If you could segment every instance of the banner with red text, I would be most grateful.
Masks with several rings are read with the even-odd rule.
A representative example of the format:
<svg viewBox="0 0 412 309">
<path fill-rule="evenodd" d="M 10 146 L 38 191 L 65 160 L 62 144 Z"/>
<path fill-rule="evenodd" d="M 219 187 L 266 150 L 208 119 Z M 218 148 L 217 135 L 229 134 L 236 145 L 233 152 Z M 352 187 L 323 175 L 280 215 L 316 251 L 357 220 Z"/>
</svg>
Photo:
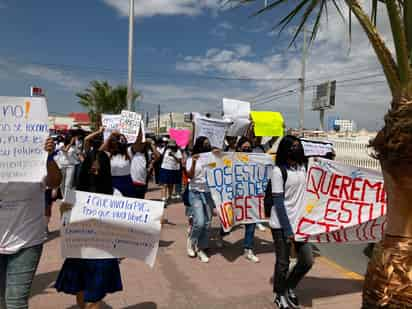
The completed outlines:
<svg viewBox="0 0 412 309">
<path fill-rule="evenodd" d="M 359 243 L 378 242 L 382 237 L 386 223 L 385 217 L 386 213 L 387 199 L 382 174 L 376 171 L 354 167 L 337 162 L 323 159 L 311 159 L 308 167 L 307 182 L 305 196 L 305 206 L 301 213 L 295 227 L 295 240 L 314 242 Z"/>
<path fill-rule="evenodd" d="M 221 224 L 225 232 L 230 231 L 235 225 L 268 221 L 264 214 L 264 198 L 266 187 L 272 175 L 273 165 L 273 157 L 266 154 L 244 153 L 224 153 L 219 156 L 210 153 L 201 156 L 201 161 L 206 165 L 206 178 L 207 184 L 210 190 L 219 216 Z"/>
</svg>

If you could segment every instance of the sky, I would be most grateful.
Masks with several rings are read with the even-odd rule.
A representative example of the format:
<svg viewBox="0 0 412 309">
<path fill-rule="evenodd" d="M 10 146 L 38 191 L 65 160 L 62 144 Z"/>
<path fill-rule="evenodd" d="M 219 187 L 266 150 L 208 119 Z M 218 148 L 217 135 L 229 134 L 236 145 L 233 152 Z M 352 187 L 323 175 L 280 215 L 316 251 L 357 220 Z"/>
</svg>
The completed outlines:
<svg viewBox="0 0 412 309">
<path fill-rule="evenodd" d="M 264 0 L 257 0 L 255 4 L 240 8 L 224 5 L 218 0 L 135 0 L 136 9 L 134 85 L 143 95 L 137 106 L 139 111 L 155 116 L 159 103 L 162 113 L 195 111 L 221 114 L 223 97 L 250 101 L 254 110 L 282 111 L 287 127 L 297 127 L 299 122 L 299 83 L 302 67 L 302 36 L 289 48 L 293 32 L 293 25 L 280 34 L 272 29 L 279 19 L 287 14 L 290 7 L 281 7 L 275 11 L 254 17 L 253 13 L 264 5 Z M 42 87 L 47 95 L 50 114 L 66 114 L 84 109 L 78 104 L 76 93 L 83 91 L 92 80 L 107 80 L 113 85 L 127 84 L 128 22 L 128 0 L 76 0 L 68 1 L 0 0 L 0 33 L 2 40 L 0 51 L 0 96 L 27 96 L 31 85 Z M 358 127 L 373 130 L 380 128 L 390 102 L 390 96 L 383 74 L 372 49 L 358 24 L 354 22 L 351 44 L 348 38 L 348 27 L 335 10 L 330 7 L 328 19 L 324 18 L 317 39 L 308 52 L 306 71 L 305 112 L 305 128 L 319 128 L 319 113 L 312 111 L 313 86 L 331 80 L 337 80 L 336 107 L 326 112 L 326 117 L 355 120 Z M 381 7 L 378 26 L 391 47 L 389 23 Z"/>
</svg>

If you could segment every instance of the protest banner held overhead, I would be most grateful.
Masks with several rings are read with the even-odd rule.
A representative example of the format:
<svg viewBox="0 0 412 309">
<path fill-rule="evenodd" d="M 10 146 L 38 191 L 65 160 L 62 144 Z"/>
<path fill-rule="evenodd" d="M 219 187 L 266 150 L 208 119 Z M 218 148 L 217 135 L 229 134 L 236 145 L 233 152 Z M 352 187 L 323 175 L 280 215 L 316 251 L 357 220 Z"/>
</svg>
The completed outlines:
<svg viewBox="0 0 412 309">
<path fill-rule="evenodd" d="M 207 154 L 207 158 L 202 157 L 206 171 L 206 177 L 207 183 L 212 195 L 222 226 L 225 231 L 229 231 L 235 226 L 247 223 L 266 222 L 264 211 L 264 196 L 267 185 L 272 176 L 273 160 L 272 156 L 265 154 L 243 153 L 223 153 L 220 157 L 213 154 Z"/>
<path fill-rule="evenodd" d="M 15 182 L 41 182 L 46 173 L 46 162 L 47 154 L 43 149 L 45 141 L 49 134 L 47 103 L 45 97 L 0 97 L 0 183 Z"/>
<path fill-rule="evenodd" d="M 178 129 L 170 128 L 169 131 L 169 135 L 171 139 L 175 140 L 178 146 L 182 148 L 184 148 L 189 144 L 192 133 L 191 130 L 187 129 Z"/>
<path fill-rule="evenodd" d="M 382 239 L 386 223 L 385 219 L 387 203 L 387 198 L 382 175 L 377 171 L 362 169 L 323 159 L 311 159 L 308 169 L 307 182 L 305 196 L 305 205 L 294 224 L 296 240 L 315 242 L 350 242 L 359 243 L 376 242 Z"/>
<path fill-rule="evenodd" d="M 223 117 L 233 123 L 230 126 L 227 131 L 227 136 L 241 136 L 245 134 L 250 124 L 250 103 L 248 102 L 231 99 L 223 98 Z"/>
<path fill-rule="evenodd" d="M 280 137 L 284 135 L 284 120 L 282 114 L 278 112 L 254 111 L 251 112 L 251 117 L 253 121 L 254 125 L 254 132 L 255 136 L 276 136 Z"/>
<path fill-rule="evenodd" d="M 104 133 L 104 140 L 107 140 L 114 131 L 120 131 L 121 114 L 117 115 L 102 114 L 101 118 L 102 120 L 102 126 L 105 128 Z"/>
<path fill-rule="evenodd" d="M 62 219 L 62 242 L 61 246 L 63 257 L 80 258 L 89 258 L 98 259 L 127 257 L 141 260 L 153 267 L 158 249 L 161 229 L 161 219 L 164 207 L 163 202 L 127 198 L 116 196 L 76 191 L 70 191 L 64 202 L 73 205 L 73 208 L 65 213 Z"/>
<path fill-rule="evenodd" d="M 144 142 L 144 124 L 141 115 L 137 113 L 129 111 L 124 110 L 121 114 L 120 127 L 120 133 L 124 135 L 127 139 L 128 143 L 133 143 L 135 142 L 140 130 L 142 130 L 142 134 L 143 140 Z"/>
<path fill-rule="evenodd" d="M 304 150 L 304 153 L 306 157 L 317 156 L 324 156 L 329 153 L 334 151 L 333 150 L 333 144 L 331 143 L 318 141 L 304 140 L 302 138 L 301 142 Z"/>
<path fill-rule="evenodd" d="M 194 140 L 201 136 L 204 136 L 208 138 L 212 146 L 213 147 L 222 148 L 224 143 L 226 132 L 231 122 L 226 120 L 217 119 L 204 117 L 200 116 L 194 117 L 195 129 L 195 135 Z"/>
</svg>

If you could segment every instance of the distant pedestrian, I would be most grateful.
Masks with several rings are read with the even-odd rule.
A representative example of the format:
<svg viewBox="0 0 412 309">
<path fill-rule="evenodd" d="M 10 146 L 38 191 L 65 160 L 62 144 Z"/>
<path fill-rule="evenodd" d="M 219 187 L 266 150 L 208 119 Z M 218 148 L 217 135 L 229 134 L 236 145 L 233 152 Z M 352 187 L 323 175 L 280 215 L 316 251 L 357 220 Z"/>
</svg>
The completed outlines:
<svg viewBox="0 0 412 309">
<path fill-rule="evenodd" d="M 164 152 L 162 159 L 160 171 L 160 182 L 163 186 L 163 200 L 167 203 L 172 200 L 173 191 L 175 186 L 182 181 L 182 175 L 181 171 L 182 165 L 182 160 L 183 156 L 178 147 L 175 140 L 169 140 L 168 144 Z"/>
</svg>

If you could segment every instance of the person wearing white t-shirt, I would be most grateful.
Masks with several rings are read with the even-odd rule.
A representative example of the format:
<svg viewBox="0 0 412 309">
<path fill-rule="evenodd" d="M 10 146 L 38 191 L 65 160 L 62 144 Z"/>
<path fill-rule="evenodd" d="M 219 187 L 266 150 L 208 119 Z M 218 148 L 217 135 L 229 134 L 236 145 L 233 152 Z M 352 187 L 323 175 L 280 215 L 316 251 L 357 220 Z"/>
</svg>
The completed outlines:
<svg viewBox="0 0 412 309">
<path fill-rule="evenodd" d="M 150 162 L 152 159 L 156 161 L 161 157 L 155 146 L 154 142 L 150 139 L 148 139 L 144 142 L 142 142 L 142 132 L 141 130 L 135 142 L 135 143 L 128 148 L 128 154 L 131 159 L 131 176 L 136 193 L 135 197 L 140 199 L 144 199 L 147 190 L 148 172 Z"/>
<path fill-rule="evenodd" d="M 164 191 L 163 198 L 166 202 L 171 200 L 174 188 L 175 185 L 182 181 L 182 154 L 178 148 L 175 140 L 170 140 L 164 152 L 160 170 L 160 182 L 164 187 Z"/>
<path fill-rule="evenodd" d="M 0 207 L 8 213 L 7 217 L 0 218 L 0 308 L 16 308 L 27 309 L 30 292 L 34 276 L 42 253 L 43 245 L 47 237 L 46 230 L 46 223 L 44 213 L 44 187 L 57 188 L 60 184 L 62 176 L 59 168 L 54 160 L 55 150 L 54 140 L 50 138 L 46 141 L 45 149 L 48 153 L 47 164 L 47 172 L 44 183 L 38 182 L 30 182 L 20 183 L 14 182 L 0 183 Z"/>
<path fill-rule="evenodd" d="M 304 194 L 306 186 L 306 161 L 302 145 L 299 139 L 296 137 L 288 135 L 283 138 L 279 144 L 276 159 L 276 165 L 273 170 L 272 181 L 272 193 L 274 204 L 272 208 L 269 222 L 272 232 L 275 247 L 276 261 L 274 273 L 273 288 L 275 295 L 274 301 L 280 309 L 291 308 L 299 308 L 299 302 L 294 291 L 297 286 L 303 278 L 310 270 L 313 264 L 312 246 L 308 243 L 294 241 L 294 232 L 296 229 L 299 211 L 305 206 L 304 199 Z M 289 273 L 290 254 L 295 248 L 297 255 L 297 263 Z"/>
<path fill-rule="evenodd" d="M 198 256 L 201 262 L 206 263 L 210 260 L 209 259 L 204 250 L 208 248 L 209 234 L 209 230 L 212 218 L 212 210 L 214 206 L 213 200 L 207 184 L 205 175 L 203 171 L 201 163 L 199 161 L 201 153 L 206 153 L 211 151 L 211 146 L 207 137 L 198 137 L 193 148 L 192 157 L 187 160 L 186 165 L 186 170 L 187 174 L 190 179 L 189 188 L 189 201 L 191 210 L 191 214 L 193 217 L 193 225 L 190 231 L 187 243 L 187 253 L 189 257 L 193 257 Z"/>
</svg>

